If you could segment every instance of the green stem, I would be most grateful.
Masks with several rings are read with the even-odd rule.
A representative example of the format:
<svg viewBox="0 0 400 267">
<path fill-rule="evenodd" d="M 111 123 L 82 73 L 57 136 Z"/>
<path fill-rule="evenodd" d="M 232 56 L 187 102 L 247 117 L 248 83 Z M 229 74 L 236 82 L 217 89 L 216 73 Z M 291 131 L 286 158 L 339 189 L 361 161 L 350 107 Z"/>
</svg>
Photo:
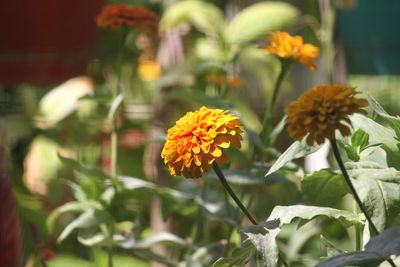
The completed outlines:
<svg viewBox="0 0 400 267">
<path fill-rule="evenodd" d="M 356 224 L 355 226 L 356 244 L 355 243 L 356 247 L 356 251 L 362 250 L 361 249 L 361 228 L 359 224 Z"/>
<path fill-rule="evenodd" d="M 279 91 L 280 88 L 283 80 L 287 73 L 288 72 L 291 61 L 289 61 L 281 59 L 280 61 L 281 69 L 274 86 L 273 92 L 269 108 L 268 114 L 272 117 L 272 116 L 276 102 Z"/>
<path fill-rule="evenodd" d="M 257 223 L 256 221 L 251 215 L 246 208 L 238 198 L 229 185 L 224 175 L 217 162 L 215 160 L 213 163 L 214 172 L 215 171 L 220 181 L 226 190 L 238 206 L 242 211 L 248 218 L 252 223 L 252 224 L 257 225 Z"/>
<path fill-rule="evenodd" d="M 116 179 L 117 175 L 117 141 L 118 143 L 117 137 L 117 133 L 115 127 L 115 125 L 113 125 L 113 128 L 111 134 L 111 177 L 114 179 Z"/>
<path fill-rule="evenodd" d="M 112 259 L 113 255 L 113 249 L 111 244 L 108 248 L 108 267 L 113 267 L 113 263 Z"/>
<path fill-rule="evenodd" d="M 281 60 L 280 61 L 281 69 L 274 86 L 272 95 L 271 100 L 268 107 L 265 112 L 262 127 L 260 134 L 261 139 L 265 148 L 266 147 L 271 146 L 269 137 L 272 127 L 272 118 L 277 98 L 282 82 L 288 71 L 292 62 L 283 59 Z"/>
<path fill-rule="evenodd" d="M 335 139 L 331 139 L 330 142 L 332 149 L 333 152 L 340 169 L 341 169 L 344 178 L 357 204 L 360 209 L 364 214 L 372 229 L 375 235 L 376 235 L 380 234 L 372 220 L 368 214 L 351 181 L 343 162 L 341 158 L 339 150 Z"/>
<path fill-rule="evenodd" d="M 369 224 L 375 235 L 378 235 L 379 233 L 378 229 L 376 227 L 371 218 L 368 214 L 357 193 L 351 181 L 347 171 L 341 158 L 337 144 L 335 139 L 331 139 L 330 142 L 332 149 L 333 152 L 340 169 L 341 169 L 343 176 L 355 199 L 357 204 L 360 209 L 364 214 Z M 386 260 L 392 265 L 390 266 L 396 267 L 396 266 L 390 258 Z"/>
<path fill-rule="evenodd" d="M 215 160 L 213 163 L 214 172 L 215 171 L 220 181 L 226 190 L 238 206 L 242 211 L 248 218 L 252 223 L 253 225 L 257 225 L 257 221 L 253 218 L 249 212 L 236 195 L 231 188 L 228 183 L 224 175 L 217 162 Z M 289 267 L 289 266 L 285 260 L 281 255 L 282 254 L 278 253 L 278 256 L 281 261 L 285 267 Z"/>
</svg>

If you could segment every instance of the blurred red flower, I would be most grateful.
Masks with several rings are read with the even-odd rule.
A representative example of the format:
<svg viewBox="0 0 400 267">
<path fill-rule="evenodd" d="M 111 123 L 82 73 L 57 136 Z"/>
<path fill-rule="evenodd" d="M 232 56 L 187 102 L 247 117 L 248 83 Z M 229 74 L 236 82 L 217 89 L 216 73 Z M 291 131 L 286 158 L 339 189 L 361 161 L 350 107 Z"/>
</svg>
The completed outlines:
<svg viewBox="0 0 400 267">
<path fill-rule="evenodd" d="M 101 12 L 96 18 L 98 27 L 102 27 L 104 28 L 109 27 L 112 29 L 116 29 L 123 24 L 125 24 L 130 27 L 137 27 L 141 28 L 146 27 L 155 29 L 156 27 L 157 14 L 144 7 L 136 7 L 119 3 L 118 4 L 105 6 Z"/>
</svg>

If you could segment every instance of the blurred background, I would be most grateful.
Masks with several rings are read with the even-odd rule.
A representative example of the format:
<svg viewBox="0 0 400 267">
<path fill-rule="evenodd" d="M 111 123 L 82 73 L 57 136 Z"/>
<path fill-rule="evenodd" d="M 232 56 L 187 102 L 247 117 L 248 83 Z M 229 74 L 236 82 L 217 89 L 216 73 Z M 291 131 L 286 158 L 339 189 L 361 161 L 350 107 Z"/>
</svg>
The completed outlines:
<svg viewBox="0 0 400 267">
<path fill-rule="evenodd" d="M 168 175 L 159 155 L 167 129 L 187 111 L 203 105 L 222 106 L 226 103 L 239 113 L 246 127 L 247 135 L 242 152 L 229 151 L 233 168 L 246 167 L 251 157 L 252 134 L 260 131 L 262 117 L 278 71 L 278 59 L 259 51 L 266 43 L 266 37 L 271 30 L 284 30 L 304 37 L 305 42 L 320 46 L 320 56 L 316 62 L 317 70 L 312 72 L 300 64 L 294 65 L 284 82 L 274 120 L 277 124 L 283 115 L 283 108 L 302 92 L 320 83 L 348 83 L 374 96 L 391 115 L 400 114 L 398 89 L 400 85 L 400 36 L 398 30 L 399 1 L 349 0 L 318 0 L 262 1 L 242 0 L 190 1 L 158 0 L 127 0 L 121 1 L 79 0 L 59 1 L 42 0 L 38 1 L 8 1 L 0 11 L 0 137 L 0 200 L 0 248 L 0 266 L 107 266 L 107 244 L 95 241 L 92 234 L 82 235 L 73 230 L 60 243 L 59 234 L 77 216 L 74 208 L 53 220 L 53 226 L 49 227 L 48 217 L 58 207 L 81 199 L 105 202 L 103 185 L 90 184 L 93 176 L 112 175 L 112 132 L 117 132 L 117 171 L 119 176 L 131 177 L 186 194 L 178 197 L 176 191 L 156 192 L 150 187 L 131 186 L 124 196 L 107 206 L 112 212 L 114 228 L 132 238 L 114 249 L 114 266 L 200 266 L 208 266 L 223 253 L 221 239 L 237 245 L 240 235 L 235 234 L 226 214 L 211 211 L 194 201 L 189 204 L 185 197 L 206 194 L 205 199 L 215 203 L 224 198 L 212 177 L 202 180 L 188 180 Z M 322 218 L 318 223 L 308 223 L 302 237 L 295 240 L 290 236 L 295 227 L 289 227 L 279 236 L 292 266 L 310 266 L 324 253 L 317 243 L 321 229 L 325 229 L 325 235 L 344 248 L 348 247 L 345 227 Z M 242 191 L 242 196 L 260 220 L 265 218 L 275 205 L 297 204 L 302 197 L 296 179 L 281 181 L 279 176 L 273 184 L 267 184 L 256 174 L 252 181 L 237 182 L 235 186 Z M 157 14 L 157 29 L 137 28 L 98 28 L 96 18 L 104 6 L 117 3 L 144 7 Z M 283 132 L 275 144 L 277 150 L 284 151 L 293 141 Z M 274 4 L 261 16 L 249 6 L 266 2 Z M 175 233 L 172 237 L 148 240 L 155 233 Z M 119 87 L 123 95 L 118 99 L 114 87 Z M 199 211 L 206 220 L 199 226 Z M 324 167 L 326 155 L 322 153 L 319 157 Z M 186 245 L 196 239 L 199 247 Z M 205 257 L 199 248 L 209 249 Z M 75 188 L 76 183 L 83 187 L 82 192 Z M 149 243 L 133 242 L 144 239 Z"/>
</svg>

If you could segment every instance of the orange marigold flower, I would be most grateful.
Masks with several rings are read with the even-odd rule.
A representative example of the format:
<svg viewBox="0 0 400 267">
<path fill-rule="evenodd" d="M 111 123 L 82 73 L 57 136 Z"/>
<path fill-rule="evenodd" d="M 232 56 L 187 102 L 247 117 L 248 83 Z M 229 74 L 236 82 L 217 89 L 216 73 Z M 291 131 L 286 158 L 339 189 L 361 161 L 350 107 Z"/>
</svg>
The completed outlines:
<svg viewBox="0 0 400 267">
<path fill-rule="evenodd" d="M 135 27 L 144 28 L 142 27 L 156 28 L 156 22 L 157 18 L 157 14 L 144 7 L 135 7 L 118 3 L 119 4 L 105 6 L 101 12 L 96 19 L 98 27 L 110 27 L 111 29 L 115 29 L 119 27 L 123 24 L 125 24 L 130 27 Z"/>
<path fill-rule="evenodd" d="M 220 74 L 210 74 L 205 77 L 206 82 L 217 84 L 219 85 L 226 84 L 231 88 L 243 87 L 244 86 L 244 82 L 239 78 L 232 76 L 228 76 Z"/>
<path fill-rule="evenodd" d="M 307 66 L 310 70 L 315 70 L 316 68 L 312 61 L 318 57 L 319 52 L 319 48 L 311 44 L 304 44 L 302 36 L 292 36 L 286 32 L 272 32 L 268 38 L 269 45 L 264 48 L 266 52 L 274 54 L 282 58 L 292 59 L 298 61 Z"/>
<path fill-rule="evenodd" d="M 339 130 L 342 135 L 346 136 L 350 134 L 350 129 L 344 122 L 350 123 L 348 116 L 354 113 L 361 113 L 366 114 L 367 112 L 360 108 L 368 106 L 368 101 L 364 99 L 360 99 L 355 97 L 357 93 L 353 87 L 343 84 L 334 84 L 330 85 L 320 85 L 311 89 L 299 97 L 298 100 L 292 103 L 285 108 L 285 112 L 288 116 L 286 120 L 288 133 L 296 140 L 300 140 L 308 134 L 306 141 L 308 145 L 312 145 L 316 142 L 321 145 L 326 138 L 331 139 L 335 139 L 335 131 Z"/>
<path fill-rule="evenodd" d="M 214 161 L 221 165 L 226 163 L 228 159 L 223 149 L 232 146 L 240 148 L 243 131 L 241 129 L 241 124 L 235 115 L 220 109 L 210 109 L 206 107 L 201 107 L 198 111 L 190 112 L 178 120 L 174 126 L 168 130 L 166 141 L 161 154 L 165 164 L 167 164 L 170 171 L 171 175 L 179 175 L 183 174 L 186 178 L 199 178 L 203 172 L 211 170 Z"/>
</svg>

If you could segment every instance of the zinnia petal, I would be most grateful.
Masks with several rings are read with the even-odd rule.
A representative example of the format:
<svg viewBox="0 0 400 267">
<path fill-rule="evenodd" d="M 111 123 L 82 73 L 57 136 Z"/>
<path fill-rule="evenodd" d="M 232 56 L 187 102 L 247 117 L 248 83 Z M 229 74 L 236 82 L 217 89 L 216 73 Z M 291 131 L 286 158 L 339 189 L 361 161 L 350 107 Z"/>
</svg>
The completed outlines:
<svg viewBox="0 0 400 267">
<path fill-rule="evenodd" d="M 174 126 L 168 130 L 167 138 L 160 156 L 164 159 L 164 163 L 168 165 L 171 175 L 183 175 L 188 178 L 196 178 L 200 177 L 202 173 L 212 169 L 212 163 L 215 161 L 222 165 L 229 161 L 223 150 L 231 146 L 240 148 L 242 135 L 241 125 L 236 116 L 220 109 L 210 109 L 203 107 L 194 112 L 189 112 L 184 116 L 178 120 Z"/>
</svg>

